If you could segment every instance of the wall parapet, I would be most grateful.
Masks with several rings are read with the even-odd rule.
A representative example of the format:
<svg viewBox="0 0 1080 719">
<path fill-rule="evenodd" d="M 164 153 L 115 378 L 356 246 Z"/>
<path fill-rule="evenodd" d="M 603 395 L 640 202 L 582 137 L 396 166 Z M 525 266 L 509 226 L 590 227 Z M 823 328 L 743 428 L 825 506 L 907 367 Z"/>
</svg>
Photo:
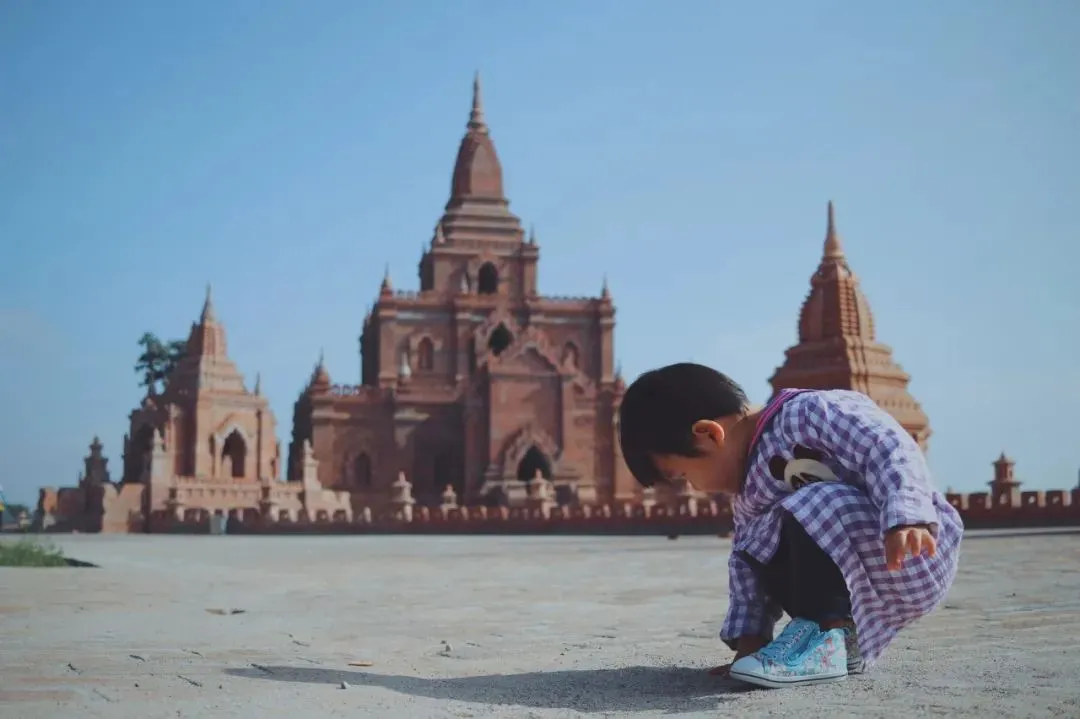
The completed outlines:
<svg viewBox="0 0 1080 719">
<path fill-rule="evenodd" d="M 591 506 L 487 507 L 440 506 L 393 509 L 367 507 L 317 511 L 281 509 L 262 514 L 248 509 L 221 513 L 230 516 L 229 534 L 507 534 L 654 535 L 705 534 L 726 536 L 734 529 L 729 502 L 721 501 L 687 501 L 671 505 L 637 501 Z M 1006 496 L 994 496 L 990 493 L 948 494 L 945 499 L 959 511 L 968 529 L 1080 526 L 1080 489 L 1020 492 Z M 207 533 L 211 511 L 190 509 L 181 517 L 163 515 L 152 518 L 151 525 L 153 532 Z"/>
<path fill-rule="evenodd" d="M 412 496 L 410 483 L 400 477 L 397 495 L 373 498 L 298 482 L 236 485 L 209 483 L 183 478 L 170 488 L 165 509 L 153 512 L 148 519 L 143 514 L 143 484 L 103 485 L 58 489 L 42 488 L 34 525 L 38 531 L 208 533 L 212 514 L 229 516 L 229 533 L 252 534 L 358 533 L 363 534 L 510 534 L 633 535 L 728 534 L 734 529 L 730 502 L 722 497 L 712 500 L 678 496 L 658 501 L 653 492 L 637 500 L 609 504 L 559 506 L 549 497 L 532 496 L 525 507 L 457 506 L 456 496 L 448 490 L 438 507 L 418 506 Z M 1072 490 L 1022 491 L 1016 489 L 966 494 L 948 493 L 943 496 L 959 512 L 968 529 L 1080 527 L 1080 487 Z"/>
</svg>

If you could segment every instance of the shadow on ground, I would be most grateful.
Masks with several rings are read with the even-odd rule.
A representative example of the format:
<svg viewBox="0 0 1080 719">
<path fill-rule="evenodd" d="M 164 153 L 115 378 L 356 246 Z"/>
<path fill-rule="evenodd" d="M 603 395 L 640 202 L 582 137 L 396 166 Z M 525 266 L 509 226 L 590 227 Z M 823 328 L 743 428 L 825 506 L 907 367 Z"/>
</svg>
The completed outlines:
<svg viewBox="0 0 1080 719">
<path fill-rule="evenodd" d="M 748 689 L 732 681 L 710 676 L 704 669 L 645 667 L 554 671 L 439 679 L 324 669 L 315 667 L 263 666 L 257 668 L 227 669 L 226 674 L 236 677 L 274 681 L 304 683 L 380 687 L 403 694 L 434 699 L 493 705 L 510 705 L 583 711 L 622 712 L 663 709 L 682 712 L 691 709 L 707 710 Z"/>
<path fill-rule="evenodd" d="M 70 567 L 91 568 L 98 568 L 98 565 L 88 562 L 71 558 L 65 558 L 66 565 Z"/>
</svg>

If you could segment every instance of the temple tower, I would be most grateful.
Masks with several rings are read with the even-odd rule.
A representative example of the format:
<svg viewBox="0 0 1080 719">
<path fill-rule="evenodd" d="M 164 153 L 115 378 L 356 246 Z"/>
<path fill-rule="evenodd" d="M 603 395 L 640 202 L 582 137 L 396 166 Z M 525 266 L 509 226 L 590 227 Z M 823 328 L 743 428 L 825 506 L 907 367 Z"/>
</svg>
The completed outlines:
<svg viewBox="0 0 1080 719">
<path fill-rule="evenodd" d="M 988 483 L 994 493 L 997 494 L 1003 492 L 1013 492 L 1019 489 L 1021 482 L 1015 478 L 1015 461 L 1008 457 L 1003 451 L 998 459 L 993 462 L 994 476 L 993 480 Z"/>
<path fill-rule="evenodd" d="M 229 483 L 242 483 L 279 478 L 275 419 L 257 381 L 254 389 L 249 391 L 237 367 L 228 355 L 225 329 L 216 316 L 211 291 L 208 286 L 199 321 L 192 324 L 184 355 L 177 364 L 160 395 L 148 394 L 141 406 L 131 414 L 131 429 L 125 440 L 125 482 L 159 482 L 168 486 L 177 476 Z M 157 465 L 152 473 L 147 458 L 154 453 L 155 443 L 163 445 L 157 448 Z"/>
<path fill-rule="evenodd" d="M 823 256 L 811 280 L 811 289 L 802 307 L 798 328 L 799 343 L 786 351 L 785 361 L 769 380 L 774 392 L 787 388 L 856 390 L 867 394 L 894 417 L 925 450 L 931 433 L 928 417 L 908 391 L 910 376 L 894 361 L 891 348 L 877 341 L 872 313 L 856 276 L 849 266 L 836 226 L 833 205 L 830 201 L 827 212 L 827 225 Z"/>
<path fill-rule="evenodd" d="M 294 408 L 293 457 L 310 440 L 322 487 L 348 490 L 370 502 L 386 501 L 395 478 L 404 472 L 420 505 L 439 506 L 448 485 L 461 503 L 527 504 L 527 485 L 539 470 L 562 502 L 589 504 L 616 496 L 632 496 L 633 486 L 614 442 L 613 416 L 623 388 L 614 371 L 614 304 L 605 282 L 598 296 L 546 297 L 539 292 L 537 278 L 540 249 L 534 232 L 526 232 L 506 196 L 502 170 L 485 114 L 480 77 L 474 79 L 468 120 L 456 154 L 447 201 L 418 262 L 419 292 L 401 289 L 387 267 L 372 308 L 364 318 L 361 335 L 361 385 L 332 384 L 324 368 L 318 369 Z"/>
</svg>

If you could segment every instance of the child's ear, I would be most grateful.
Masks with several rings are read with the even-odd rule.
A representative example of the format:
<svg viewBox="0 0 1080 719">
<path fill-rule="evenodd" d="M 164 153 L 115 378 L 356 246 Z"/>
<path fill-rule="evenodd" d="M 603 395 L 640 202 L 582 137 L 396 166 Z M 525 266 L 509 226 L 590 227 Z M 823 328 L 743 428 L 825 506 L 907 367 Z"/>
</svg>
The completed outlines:
<svg viewBox="0 0 1080 719">
<path fill-rule="evenodd" d="M 692 428 L 692 432 L 696 442 L 706 443 L 721 446 L 725 439 L 726 433 L 722 425 L 715 421 L 711 420 L 700 420 L 695 422 Z"/>
</svg>

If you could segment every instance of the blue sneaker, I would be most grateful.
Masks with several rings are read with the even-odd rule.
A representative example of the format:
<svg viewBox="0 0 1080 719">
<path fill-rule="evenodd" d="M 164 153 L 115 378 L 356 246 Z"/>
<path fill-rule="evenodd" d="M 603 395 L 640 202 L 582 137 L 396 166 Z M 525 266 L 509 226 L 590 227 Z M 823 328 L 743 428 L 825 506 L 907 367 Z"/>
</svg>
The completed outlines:
<svg viewBox="0 0 1080 719">
<path fill-rule="evenodd" d="M 848 632 L 842 628 L 822 631 L 817 623 L 801 619 L 792 619 L 780 636 L 757 653 L 742 658 L 732 664 L 729 674 L 732 678 L 761 687 L 774 688 L 842 680 L 848 676 L 848 660 L 846 646 Z"/>
<path fill-rule="evenodd" d="M 858 643 L 858 636 L 856 628 L 853 621 L 849 621 L 844 627 L 845 637 L 845 645 L 847 656 L 847 665 L 849 675 L 861 673 L 865 670 L 865 665 L 862 660 L 861 653 Z"/>
</svg>

